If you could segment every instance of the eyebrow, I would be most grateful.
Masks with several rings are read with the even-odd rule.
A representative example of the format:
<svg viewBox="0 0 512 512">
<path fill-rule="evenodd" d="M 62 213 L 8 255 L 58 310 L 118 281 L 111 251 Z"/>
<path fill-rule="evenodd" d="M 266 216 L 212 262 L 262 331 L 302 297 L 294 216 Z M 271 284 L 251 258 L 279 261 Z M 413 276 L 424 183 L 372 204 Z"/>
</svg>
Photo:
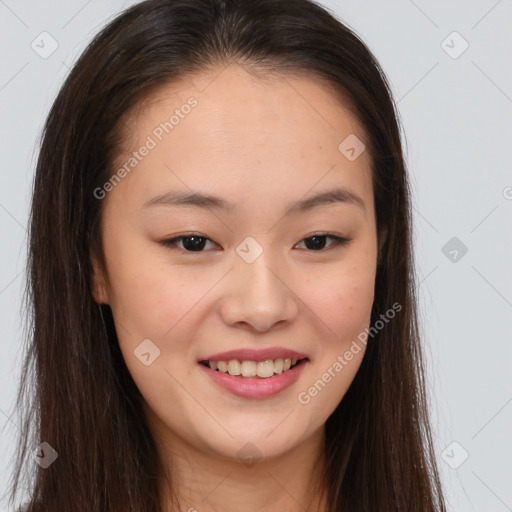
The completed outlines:
<svg viewBox="0 0 512 512">
<path fill-rule="evenodd" d="M 219 197 L 213 195 L 196 192 L 176 191 L 172 191 L 152 198 L 144 203 L 144 208 L 155 206 L 201 207 L 200 208 L 231 212 L 235 207 L 235 205 Z M 285 215 L 304 213 L 319 206 L 325 206 L 330 204 L 343 203 L 355 205 L 363 211 L 366 211 L 365 203 L 358 195 L 346 188 L 337 188 L 330 190 L 320 192 L 313 196 L 301 200 L 293 204 L 285 211 Z"/>
</svg>

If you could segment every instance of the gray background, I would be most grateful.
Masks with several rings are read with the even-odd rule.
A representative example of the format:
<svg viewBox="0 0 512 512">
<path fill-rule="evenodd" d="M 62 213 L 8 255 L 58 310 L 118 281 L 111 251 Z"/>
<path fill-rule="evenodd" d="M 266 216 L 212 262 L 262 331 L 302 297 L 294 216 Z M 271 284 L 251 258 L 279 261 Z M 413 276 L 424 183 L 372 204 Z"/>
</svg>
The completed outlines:
<svg viewBox="0 0 512 512">
<path fill-rule="evenodd" d="M 404 128 L 407 160 L 413 191 L 416 236 L 415 244 L 422 325 L 429 367 L 429 380 L 438 457 L 451 511 L 512 512 L 512 384 L 511 380 L 512 286 L 512 172 L 510 159 L 512 116 L 512 2 L 505 0 L 456 1 L 396 0 L 387 2 L 338 0 L 320 2 L 337 13 L 370 47 L 389 76 Z M 0 236 L 0 349 L 0 496 L 6 491 L 17 426 L 12 411 L 22 355 L 23 315 L 21 301 L 23 288 L 28 210 L 39 135 L 45 116 L 69 68 L 89 40 L 114 15 L 132 2 L 0 0 L 0 103 L 1 107 Z M 38 36 L 45 30 L 59 44 L 56 52 L 44 59 L 31 48 L 32 41 L 51 50 L 49 36 Z M 0 510 L 7 510 L 2 498 Z"/>
</svg>

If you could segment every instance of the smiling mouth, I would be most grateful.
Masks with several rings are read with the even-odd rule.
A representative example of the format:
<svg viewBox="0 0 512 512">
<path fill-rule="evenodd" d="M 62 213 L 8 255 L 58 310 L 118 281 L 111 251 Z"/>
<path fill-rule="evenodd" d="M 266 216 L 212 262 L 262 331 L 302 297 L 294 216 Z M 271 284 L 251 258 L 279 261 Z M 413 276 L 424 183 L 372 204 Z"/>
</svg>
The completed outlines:
<svg viewBox="0 0 512 512">
<path fill-rule="evenodd" d="M 277 374 L 285 373 L 308 360 L 308 358 L 297 359 L 283 358 L 269 359 L 263 361 L 239 360 L 235 359 L 227 361 L 210 361 L 204 360 L 199 363 L 214 371 L 228 374 L 234 377 L 238 377 L 242 379 L 247 378 L 257 378 L 264 379 L 272 377 Z"/>
</svg>

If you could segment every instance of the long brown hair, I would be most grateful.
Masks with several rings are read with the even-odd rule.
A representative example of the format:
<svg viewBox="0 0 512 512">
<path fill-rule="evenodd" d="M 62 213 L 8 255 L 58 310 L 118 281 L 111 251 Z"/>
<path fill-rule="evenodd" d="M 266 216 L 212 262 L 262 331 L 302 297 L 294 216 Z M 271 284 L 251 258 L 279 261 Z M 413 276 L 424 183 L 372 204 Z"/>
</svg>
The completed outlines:
<svg viewBox="0 0 512 512">
<path fill-rule="evenodd" d="M 99 230 L 102 203 L 92 192 L 109 179 L 122 140 L 125 116 L 159 87 L 195 71 L 235 62 L 249 69 L 316 75 L 329 81 L 365 129 L 371 158 L 378 233 L 388 232 L 377 269 L 372 325 L 396 302 L 402 306 L 401 312 L 376 335 L 369 337 L 364 360 L 346 395 L 325 424 L 329 512 L 445 511 L 430 431 L 417 314 L 410 197 L 401 144 L 398 116 L 385 75 L 366 45 L 353 32 L 322 7 L 308 0 L 147 0 L 128 9 L 116 17 L 94 38 L 72 69 L 50 110 L 44 129 L 35 176 L 30 220 L 27 295 L 29 324 L 26 353 L 16 405 L 23 420 L 10 499 L 13 505 L 23 485 L 30 491 L 31 511 L 157 512 L 160 504 L 156 485 L 162 473 L 155 446 L 142 411 L 141 396 L 128 371 L 120 351 L 110 309 L 94 302 L 91 287 L 91 250 L 102 260 Z M 56 463 L 45 469 L 31 462 L 32 449 L 46 441 L 60 454 Z"/>
</svg>

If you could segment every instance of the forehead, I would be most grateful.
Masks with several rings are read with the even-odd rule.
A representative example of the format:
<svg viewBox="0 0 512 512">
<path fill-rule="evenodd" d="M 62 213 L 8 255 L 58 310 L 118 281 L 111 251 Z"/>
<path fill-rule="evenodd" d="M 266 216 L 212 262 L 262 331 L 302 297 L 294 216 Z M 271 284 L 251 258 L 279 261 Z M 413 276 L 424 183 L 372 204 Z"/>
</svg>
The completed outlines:
<svg viewBox="0 0 512 512">
<path fill-rule="evenodd" d="M 190 74 L 176 82 L 165 85 L 144 101 L 127 126 L 130 135 L 127 139 L 126 151 L 119 155 L 115 165 L 121 166 L 134 151 L 151 141 L 152 149 L 138 163 L 123 186 L 147 200 L 150 194 L 164 192 L 166 188 L 213 193 L 225 197 L 237 196 L 250 201 L 249 192 L 256 196 L 266 194 L 274 200 L 287 193 L 298 198 L 315 189 L 337 185 L 346 186 L 369 201 L 371 192 L 371 158 L 365 150 L 356 160 L 350 160 L 340 149 L 340 143 L 355 136 L 362 142 L 366 136 L 358 121 L 332 87 L 322 79 L 312 76 L 271 75 L 259 79 L 236 64 Z"/>
</svg>

